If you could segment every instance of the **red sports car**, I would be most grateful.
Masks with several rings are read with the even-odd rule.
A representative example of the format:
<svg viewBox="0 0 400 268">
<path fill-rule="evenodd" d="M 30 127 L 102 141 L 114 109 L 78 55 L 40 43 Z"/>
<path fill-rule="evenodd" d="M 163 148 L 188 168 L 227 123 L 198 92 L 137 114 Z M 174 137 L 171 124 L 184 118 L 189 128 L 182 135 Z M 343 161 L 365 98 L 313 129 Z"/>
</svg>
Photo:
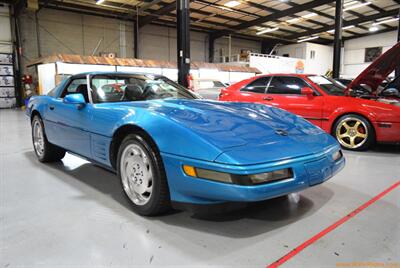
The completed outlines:
<svg viewBox="0 0 400 268">
<path fill-rule="evenodd" d="M 340 83 L 330 78 L 318 75 L 296 74 L 273 74 L 258 76 L 238 82 L 221 91 L 219 100 L 226 101 L 257 102 L 279 107 L 301 116 L 335 136 L 344 148 L 352 150 L 365 150 L 375 142 L 400 143 L 400 110 L 399 79 L 395 78 L 391 83 L 387 83 L 383 86 L 385 80 L 396 68 L 400 68 L 400 42 L 376 60 L 347 87 Z"/>
</svg>

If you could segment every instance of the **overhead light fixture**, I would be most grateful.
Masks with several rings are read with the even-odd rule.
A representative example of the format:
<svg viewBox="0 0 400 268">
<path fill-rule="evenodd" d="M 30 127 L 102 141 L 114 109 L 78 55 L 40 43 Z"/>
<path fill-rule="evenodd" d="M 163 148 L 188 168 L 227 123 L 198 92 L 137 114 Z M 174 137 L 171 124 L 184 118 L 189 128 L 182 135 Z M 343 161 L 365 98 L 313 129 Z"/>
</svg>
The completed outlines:
<svg viewBox="0 0 400 268">
<path fill-rule="evenodd" d="M 392 19 L 387 19 L 382 21 L 376 22 L 372 24 L 374 26 L 387 23 L 394 22 L 399 20 L 399 18 L 390 18 Z"/>
<path fill-rule="evenodd" d="M 97 5 L 101 4 L 106 0 L 97 0 L 96 3 Z"/>
<path fill-rule="evenodd" d="M 350 26 L 343 27 L 342 30 L 347 30 L 355 27 L 355 25 L 348 25 Z M 331 34 L 332 34 L 336 31 L 334 29 L 332 30 L 326 31 Z"/>
<path fill-rule="evenodd" d="M 256 33 L 256 35 L 260 35 L 262 34 L 271 32 L 279 30 L 279 27 L 275 27 L 277 28 L 270 28 L 263 30 L 260 31 Z"/>
<path fill-rule="evenodd" d="M 359 3 L 359 1 L 349 1 L 351 2 L 344 3 L 344 7 L 351 5 L 353 5 Z"/>
<path fill-rule="evenodd" d="M 355 9 L 359 8 L 372 4 L 372 2 L 363 2 L 365 3 L 354 4 L 356 5 L 351 5 L 345 8 L 343 11 L 346 11 Z"/>
<path fill-rule="evenodd" d="M 301 16 L 302 18 L 306 19 L 317 16 L 319 14 L 313 13 L 309 13 L 309 14 Z"/>
<path fill-rule="evenodd" d="M 293 23 L 300 21 L 300 18 L 295 18 L 293 19 L 287 20 L 286 22 L 290 24 Z"/>
<path fill-rule="evenodd" d="M 319 36 L 313 36 L 315 37 L 311 37 L 303 39 L 298 40 L 297 43 L 299 43 L 307 41 L 314 40 L 319 38 Z"/>
<path fill-rule="evenodd" d="M 379 27 L 375 26 L 373 26 L 369 28 L 370 33 L 371 32 L 375 32 L 379 30 Z"/>
<path fill-rule="evenodd" d="M 224 6 L 232 8 L 233 7 L 235 7 L 241 4 L 240 2 L 236 1 L 230 1 L 226 3 L 225 2 Z"/>
<path fill-rule="evenodd" d="M 343 26 L 342 30 L 347 30 L 355 27 L 355 25 L 352 25 L 344 27 Z"/>
</svg>

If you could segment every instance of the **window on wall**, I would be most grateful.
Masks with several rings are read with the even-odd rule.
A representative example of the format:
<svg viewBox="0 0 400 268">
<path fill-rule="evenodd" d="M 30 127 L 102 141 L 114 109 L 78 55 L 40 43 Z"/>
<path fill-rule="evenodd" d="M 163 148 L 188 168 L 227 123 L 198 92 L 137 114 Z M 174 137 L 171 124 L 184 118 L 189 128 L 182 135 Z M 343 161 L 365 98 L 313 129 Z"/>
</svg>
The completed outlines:
<svg viewBox="0 0 400 268">
<path fill-rule="evenodd" d="M 240 90 L 243 91 L 244 91 L 256 93 L 265 93 L 267 87 L 270 80 L 270 77 L 264 77 L 257 79 Z"/>
<path fill-rule="evenodd" d="M 267 91 L 268 94 L 301 94 L 301 89 L 308 86 L 306 82 L 302 79 L 297 77 L 282 77 L 276 76 L 274 77 L 273 77 Z"/>
<path fill-rule="evenodd" d="M 315 59 L 316 51 L 315 50 L 311 50 L 310 53 L 310 59 Z"/>
</svg>

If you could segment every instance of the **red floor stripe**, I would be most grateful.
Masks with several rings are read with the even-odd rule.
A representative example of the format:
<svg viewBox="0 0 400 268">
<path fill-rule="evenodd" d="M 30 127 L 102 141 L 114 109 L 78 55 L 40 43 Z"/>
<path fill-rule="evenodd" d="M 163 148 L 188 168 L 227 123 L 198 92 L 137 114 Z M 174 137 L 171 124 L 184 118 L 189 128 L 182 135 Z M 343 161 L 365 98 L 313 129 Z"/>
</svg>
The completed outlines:
<svg viewBox="0 0 400 268">
<path fill-rule="evenodd" d="M 266 267 L 268 268 L 275 268 L 280 266 L 298 254 L 307 247 L 315 242 L 344 223 L 377 201 L 400 185 L 400 180 L 379 194 L 362 205 L 350 213 L 325 229 L 300 245 L 278 260 L 271 264 Z"/>
</svg>

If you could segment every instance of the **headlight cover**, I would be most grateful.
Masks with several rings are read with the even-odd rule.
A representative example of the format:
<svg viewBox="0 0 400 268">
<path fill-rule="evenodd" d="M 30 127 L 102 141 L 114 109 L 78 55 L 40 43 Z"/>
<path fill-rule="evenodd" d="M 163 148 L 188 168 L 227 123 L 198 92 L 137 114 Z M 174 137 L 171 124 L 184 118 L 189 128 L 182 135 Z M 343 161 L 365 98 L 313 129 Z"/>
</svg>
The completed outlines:
<svg viewBox="0 0 400 268">
<path fill-rule="evenodd" d="M 186 175 L 193 177 L 211 180 L 225 183 L 243 185 L 255 185 L 267 183 L 275 181 L 288 179 L 293 177 L 293 172 L 291 168 L 277 170 L 263 173 L 246 175 L 231 174 L 212 170 L 198 168 L 186 165 L 183 165 L 183 170 Z"/>
</svg>

